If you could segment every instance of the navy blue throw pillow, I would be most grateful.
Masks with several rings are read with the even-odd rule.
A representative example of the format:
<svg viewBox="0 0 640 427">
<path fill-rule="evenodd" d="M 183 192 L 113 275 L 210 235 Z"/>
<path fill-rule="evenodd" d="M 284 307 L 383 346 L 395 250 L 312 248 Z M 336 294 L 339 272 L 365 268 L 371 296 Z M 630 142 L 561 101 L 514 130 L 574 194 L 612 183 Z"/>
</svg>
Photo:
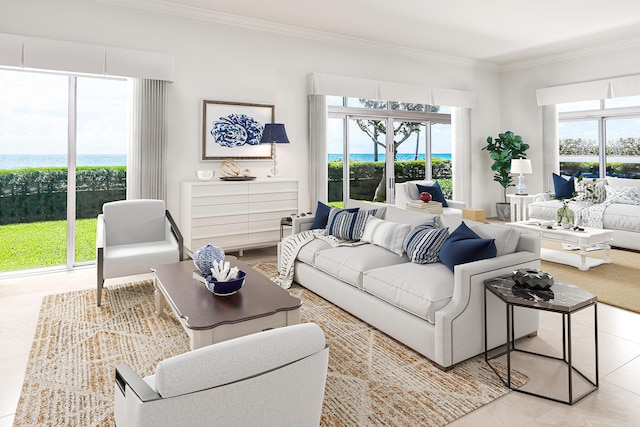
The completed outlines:
<svg viewBox="0 0 640 427">
<path fill-rule="evenodd" d="M 311 229 L 324 229 L 326 228 L 331 207 L 319 201 L 318 200 L 317 207 L 315 213 L 313 223 L 312 221 Z M 357 212 L 359 208 L 349 208 L 345 211 L 352 212 Z"/>
<path fill-rule="evenodd" d="M 416 184 L 418 189 L 418 193 L 426 192 L 430 193 L 432 197 L 432 200 L 442 203 L 442 207 L 448 207 L 448 205 L 443 194 L 439 184 L 436 180 L 433 185 L 429 186 L 419 185 L 421 184 Z"/>
<path fill-rule="evenodd" d="M 565 198 L 566 199 L 572 198 L 575 191 L 574 179 L 582 174 L 578 171 L 573 174 L 567 179 L 561 176 L 554 173 L 552 174 L 554 186 L 555 197 L 559 199 Z"/>
<path fill-rule="evenodd" d="M 463 222 L 451 233 L 449 237 L 440 248 L 439 257 L 441 262 L 445 264 L 453 273 L 455 265 L 462 264 L 488 258 L 494 258 L 497 254 L 497 250 L 494 239 L 483 239 L 474 232 Z"/>
</svg>

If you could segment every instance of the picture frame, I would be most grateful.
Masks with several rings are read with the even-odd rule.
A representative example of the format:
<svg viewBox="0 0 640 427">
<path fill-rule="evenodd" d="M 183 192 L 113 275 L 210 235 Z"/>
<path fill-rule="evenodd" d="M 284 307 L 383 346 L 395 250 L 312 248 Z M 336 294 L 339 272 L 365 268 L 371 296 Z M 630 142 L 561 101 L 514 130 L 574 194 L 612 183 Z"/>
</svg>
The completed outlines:
<svg viewBox="0 0 640 427">
<path fill-rule="evenodd" d="M 275 106 L 271 104 L 248 103 L 206 100 L 202 100 L 202 160 L 222 160 L 227 159 L 250 160 L 272 160 L 271 144 L 259 144 L 265 124 L 274 122 L 275 116 Z"/>
</svg>

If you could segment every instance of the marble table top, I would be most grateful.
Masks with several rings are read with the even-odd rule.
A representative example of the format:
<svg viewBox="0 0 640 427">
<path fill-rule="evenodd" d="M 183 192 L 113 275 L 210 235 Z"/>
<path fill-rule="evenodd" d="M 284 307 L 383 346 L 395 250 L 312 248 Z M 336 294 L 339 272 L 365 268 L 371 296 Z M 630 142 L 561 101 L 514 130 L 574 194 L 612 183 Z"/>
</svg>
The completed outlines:
<svg viewBox="0 0 640 427">
<path fill-rule="evenodd" d="M 485 288 L 489 290 L 505 302 L 515 305 L 569 313 L 581 309 L 594 303 L 597 301 L 597 297 L 575 285 L 557 280 L 554 280 L 554 284 L 547 290 L 538 290 L 526 288 L 515 283 L 512 274 L 508 274 L 491 279 L 485 280 Z"/>
</svg>

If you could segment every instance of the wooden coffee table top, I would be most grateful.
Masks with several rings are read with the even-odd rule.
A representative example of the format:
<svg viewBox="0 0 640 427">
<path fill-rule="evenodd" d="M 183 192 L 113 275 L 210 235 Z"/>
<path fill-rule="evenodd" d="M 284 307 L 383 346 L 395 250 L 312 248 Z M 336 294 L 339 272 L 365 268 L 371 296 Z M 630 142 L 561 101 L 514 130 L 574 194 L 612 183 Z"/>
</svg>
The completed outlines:
<svg viewBox="0 0 640 427">
<path fill-rule="evenodd" d="M 181 317 L 186 321 L 185 326 L 194 330 L 210 329 L 223 324 L 230 324 L 270 315 L 280 311 L 297 310 L 301 305 L 300 299 L 296 298 L 245 263 L 232 256 L 227 256 L 226 260 L 246 273 L 246 278 L 243 287 L 235 294 L 228 296 L 218 296 L 208 291 L 203 283 L 193 278 L 193 272 L 197 270 L 192 260 L 156 266 L 153 270 L 157 280 L 157 284 L 167 300 Z"/>
</svg>

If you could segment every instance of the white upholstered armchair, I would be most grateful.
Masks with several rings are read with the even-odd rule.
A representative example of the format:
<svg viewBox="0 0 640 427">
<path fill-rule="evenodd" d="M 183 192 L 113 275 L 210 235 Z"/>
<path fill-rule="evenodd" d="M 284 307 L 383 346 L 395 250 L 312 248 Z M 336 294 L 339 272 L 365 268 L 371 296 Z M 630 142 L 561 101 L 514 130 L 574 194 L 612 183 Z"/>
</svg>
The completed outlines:
<svg viewBox="0 0 640 427">
<path fill-rule="evenodd" d="M 100 306 L 103 286 L 105 279 L 148 273 L 154 265 L 177 262 L 183 259 L 183 240 L 181 234 L 162 200 L 141 199 L 110 202 L 103 205 L 103 213 L 98 216 L 96 245 L 97 255 L 97 305 Z"/>
<path fill-rule="evenodd" d="M 117 427 L 142 426 L 240 426 L 291 427 L 318 426 L 320 422 L 328 362 L 328 352 L 323 331 L 314 322 L 295 325 L 264 331 L 200 348 L 159 362 L 153 375 L 141 378 L 126 364 L 116 367 L 115 402 L 114 408 L 115 420 Z"/>
</svg>

